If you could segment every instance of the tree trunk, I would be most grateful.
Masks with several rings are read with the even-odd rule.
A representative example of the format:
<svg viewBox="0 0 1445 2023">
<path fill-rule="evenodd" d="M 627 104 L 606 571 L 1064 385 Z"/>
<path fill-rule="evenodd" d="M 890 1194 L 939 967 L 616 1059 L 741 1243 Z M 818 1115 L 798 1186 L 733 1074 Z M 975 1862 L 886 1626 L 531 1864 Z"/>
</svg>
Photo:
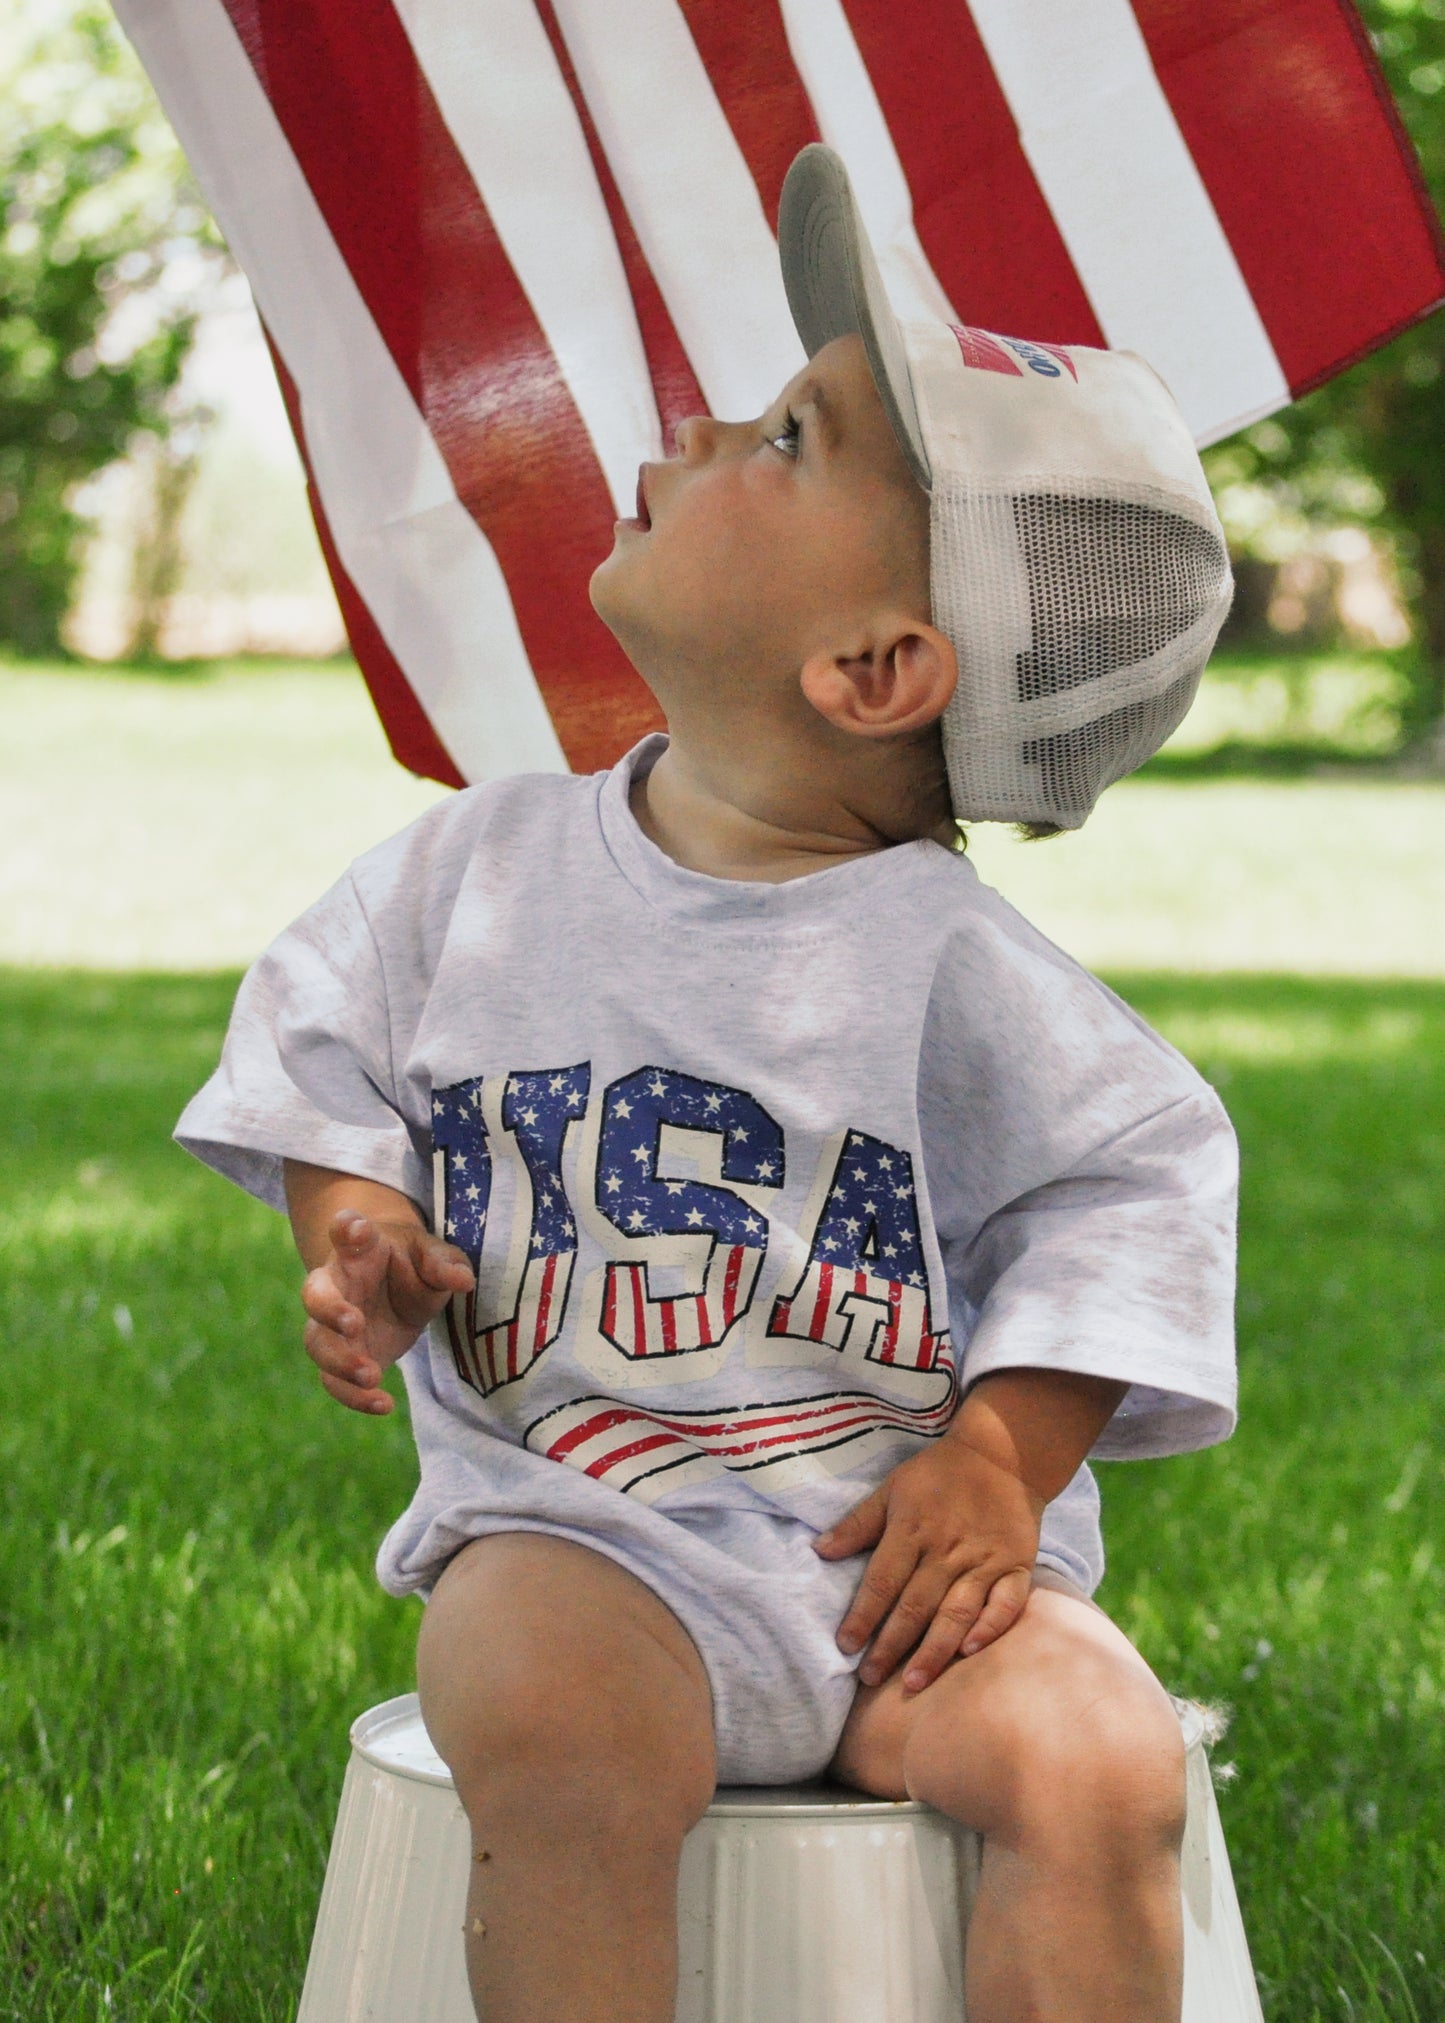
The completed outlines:
<svg viewBox="0 0 1445 2023">
<path fill-rule="evenodd" d="M 1408 753 L 1414 759 L 1445 770 L 1445 525 L 1428 525 L 1417 533 L 1419 661 L 1413 684 L 1414 690 L 1405 727 Z"/>
<path fill-rule="evenodd" d="M 181 537 L 183 514 L 198 471 L 198 454 L 194 451 L 177 453 L 173 443 L 160 445 L 155 462 L 150 516 L 137 540 L 132 575 L 136 617 L 128 658 L 145 661 L 157 659 L 168 607 L 180 580 L 184 558 Z"/>
</svg>

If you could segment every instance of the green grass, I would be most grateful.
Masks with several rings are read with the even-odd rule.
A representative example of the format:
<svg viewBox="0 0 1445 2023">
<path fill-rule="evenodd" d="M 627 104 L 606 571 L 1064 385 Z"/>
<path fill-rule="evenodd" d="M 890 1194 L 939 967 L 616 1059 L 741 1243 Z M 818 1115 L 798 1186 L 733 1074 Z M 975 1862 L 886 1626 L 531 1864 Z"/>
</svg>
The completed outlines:
<svg viewBox="0 0 1445 2023">
<path fill-rule="evenodd" d="M 7 974 L 0 998 L 6 1085 L 3 1266 L 4 1417 L 0 1424 L 4 1575 L 0 1577 L 0 2015 L 30 2023 L 128 2018 L 283 2019 L 294 2012 L 336 1798 L 347 1714 L 410 1684 L 414 1612 L 376 1590 L 368 1564 L 384 1519 L 404 1502 L 415 1470 L 405 1425 L 354 1420 L 316 1393 L 297 1354 L 293 1263 L 281 1219 L 218 1184 L 165 1142 L 177 1103 L 208 1069 L 233 988 L 226 980 L 51 978 Z"/>
<path fill-rule="evenodd" d="M 1242 771 L 1252 761 L 1263 772 L 1342 761 L 1386 759 L 1397 748 L 1418 650 L 1412 645 L 1390 650 L 1301 646 L 1281 641 L 1276 646 L 1232 647 L 1216 652 L 1190 714 L 1150 770 L 1168 774 L 1183 760 L 1205 771 L 1213 757 L 1223 771 Z"/>
<path fill-rule="evenodd" d="M 173 670 L 26 666 L 0 661 L 0 802 L 8 816 L 0 846 L 0 963 L 192 972 L 240 967 L 337 877 L 356 854 L 402 826 L 445 791 L 414 779 L 392 761 L 360 679 L 351 665 L 230 664 Z M 1327 777 L 1300 776 L 1298 749 L 1267 743 L 1289 729 L 1275 707 L 1273 663 L 1260 662 L 1257 680 L 1233 662 L 1207 682 L 1164 767 L 1111 789 L 1080 833 L 1027 845 L 993 823 L 977 826 L 971 846 L 980 870 L 1060 944 L 1097 969 L 1300 970 L 1313 974 L 1445 975 L 1445 781 L 1393 782 L 1340 759 Z M 1363 657 L 1340 664 L 1296 657 L 1323 697 L 1330 679 L 1367 698 L 1390 671 Z M 1249 777 L 1230 773 L 1234 761 L 1219 740 L 1247 738 Z M 1318 705 L 1311 737 L 1338 723 Z M 1295 777 L 1260 777 L 1276 763 Z"/>
<path fill-rule="evenodd" d="M 112 2023 L 115 2018 L 279 2023 L 294 2013 L 345 1754 L 346 1719 L 410 1682 L 416 1612 L 374 1588 L 369 1562 L 381 1530 L 409 1492 L 414 1464 L 404 1423 L 355 1420 L 315 1390 L 296 1338 L 295 1268 L 281 1223 L 168 1148 L 168 1125 L 213 1058 L 233 984 L 224 977 L 54 975 L 0 971 L 3 1415 L 0 1419 L 0 2016 L 30 2023 Z M 1439 1826 L 1445 1767 L 1445 1557 L 1439 1533 L 1445 1405 L 1445 984 L 1135 975 L 1122 988 L 1220 1084 L 1244 1140 L 1243 1427 L 1232 1445 L 1187 1459 L 1104 1471 L 1111 1569 L 1103 1596 L 1174 1688 L 1231 1704 L 1234 1724 L 1215 1756 L 1237 1768 L 1220 1799 L 1270 2023 L 1433 2022 L 1445 2014 L 1445 1862 Z"/>
<path fill-rule="evenodd" d="M 447 790 L 409 775 L 393 761 L 361 680 L 352 664 L 226 663 L 179 669 L 110 669 L 17 665 L 0 662 L 0 700 L 8 725 L 0 757 L 0 800 L 7 814 L 0 854 L 0 963 L 192 972 L 241 966 L 339 876 L 356 854 L 401 828 Z"/>
</svg>

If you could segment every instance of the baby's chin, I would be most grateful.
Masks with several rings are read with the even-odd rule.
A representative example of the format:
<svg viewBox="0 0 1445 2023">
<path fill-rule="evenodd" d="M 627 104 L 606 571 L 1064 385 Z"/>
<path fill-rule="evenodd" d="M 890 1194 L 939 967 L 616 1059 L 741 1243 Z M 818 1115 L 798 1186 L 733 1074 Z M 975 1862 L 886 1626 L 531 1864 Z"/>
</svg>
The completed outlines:
<svg viewBox="0 0 1445 2023">
<path fill-rule="evenodd" d="M 596 566 L 589 580 L 589 596 L 593 609 L 606 626 L 618 636 L 618 620 L 624 623 L 628 601 L 625 586 L 616 579 L 625 567 L 625 557 L 619 552 L 623 540 L 620 534 L 612 550 Z"/>
</svg>

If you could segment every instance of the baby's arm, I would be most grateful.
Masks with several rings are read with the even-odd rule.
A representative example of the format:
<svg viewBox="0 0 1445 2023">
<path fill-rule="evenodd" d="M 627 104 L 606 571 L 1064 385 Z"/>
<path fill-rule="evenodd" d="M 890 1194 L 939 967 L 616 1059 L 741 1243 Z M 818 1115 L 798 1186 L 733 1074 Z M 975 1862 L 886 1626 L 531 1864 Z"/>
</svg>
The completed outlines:
<svg viewBox="0 0 1445 2023">
<path fill-rule="evenodd" d="M 1029 1595 L 1043 1509 L 1073 1477 L 1129 1388 L 1125 1383 L 1069 1372 L 1022 1368 L 995 1371 L 976 1382 L 944 1435 L 891 1472 L 875 1490 L 814 1543 L 821 1555 L 836 1559 L 875 1547 L 856 1596 L 838 1631 L 837 1642 L 849 1654 L 876 1639 L 859 1673 L 865 1684 L 879 1683 L 913 1650 L 903 1683 L 909 1691 L 923 1690 L 959 1652 L 968 1657 L 1002 1635 L 1020 1615 Z"/>
<path fill-rule="evenodd" d="M 382 1414 L 392 1411 L 392 1400 L 380 1386 L 381 1374 L 405 1352 L 452 1296 L 470 1290 L 475 1279 L 464 1253 L 428 1232 L 415 1205 L 406 1195 L 383 1184 L 287 1159 L 284 1170 L 287 1202 L 296 1246 L 309 1271 L 301 1292 L 307 1316 L 304 1343 L 330 1396 L 354 1410 Z"/>
</svg>

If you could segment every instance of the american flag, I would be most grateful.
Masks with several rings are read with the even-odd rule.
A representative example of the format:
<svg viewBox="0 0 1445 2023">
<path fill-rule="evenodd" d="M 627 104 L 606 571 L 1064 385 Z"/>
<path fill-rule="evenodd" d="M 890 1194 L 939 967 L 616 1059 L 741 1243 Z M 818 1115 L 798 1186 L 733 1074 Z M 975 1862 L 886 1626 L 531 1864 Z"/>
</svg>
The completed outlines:
<svg viewBox="0 0 1445 2023">
<path fill-rule="evenodd" d="M 774 1400 L 716 1410 L 645 1410 L 598 1394 L 570 1402 L 542 1416 L 526 1430 L 526 1446 L 647 1501 L 690 1483 L 716 1478 L 729 1471 L 747 1473 L 764 1488 L 815 1480 L 827 1467 L 818 1457 L 831 1450 L 853 1448 L 844 1465 L 853 1466 L 861 1457 L 856 1444 L 865 1440 L 896 1445 L 899 1435 L 936 1436 L 948 1425 L 958 1401 L 951 1362 L 939 1399 L 914 1408 L 860 1390 L 828 1391 L 787 1401 Z"/>
<path fill-rule="evenodd" d="M 658 1296 L 650 1289 L 647 1263 L 613 1262 L 607 1267 L 601 1331 L 629 1357 L 667 1356 L 719 1343 L 750 1301 L 768 1240 L 767 1215 L 730 1189 L 740 1183 L 774 1190 L 784 1179 L 783 1135 L 775 1120 L 745 1091 L 652 1065 L 614 1083 L 606 1090 L 598 1149 L 596 1204 L 621 1235 L 640 1244 L 659 1237 L 692 1238 L 690 1248 L 700 1264 L 701 1283 L 697 1292 Z M 662 1126 L 721 1135 L 720 1176 L 730 1187 L 661 1174 Z"/>
<path fill-rule="evenodd" d="M 447 1310 L 448 1331 L 460 1374 L 484 1396 L 525 1373 L 560 1332 L 577 1249 L 577 1228 L 564 1190 L 561 1161 L 566 1131 L 586 1111 L 591 1069 L 582 1063 L 572 1068 L 508 1074 L 502 1090 L 500 1124 L 516 1151 L 530 1198 L 525 1235 L 500 1274 L 482 1268 L 493 1168 L 484 1113 L 484 1082 L 477 1078 L 434 1091 L 432 1101 L 433 1158 L 436 1177 L 436 1227 L 467 1252 L 477 1276 L 477 1289 L 452 1301 Z"/>
<path fill-rule="evenodd" d="M 949 1358 L 948 1336 L 934 1333 L 911 1155 L 865 1133 L 852 1131 L 846 1134 L 806 1266 L 792 1291 L 776 1300 L 768 1333 L 819 1342 L 894 1367 L 928 1371 Z"/>
<path fill-rule="evenodd" d="M 310 476 L 314 510 L 353 642 L 399 759 L 454 784 L 531 768 L 598 767 L 656 722 L 651 700 L 587 605 L 586 580 L 632 506 L 638 461 L 655 456 L 685 413 L 757 414 L 802 361 L 777 270 L 774 230 L 781 178 L 798 147 L 821 137 L 848 163 L 897 308 L 1049 342 L 1133 347 L 1157 366 L 1204 443 L 1279 408 L 1424 315 L 1445 293 L 1440 236 L 1407 141 L 1351 0 L 751 0 L 116 0 L 214 211 L 254 290 Z"/>
</svg>

